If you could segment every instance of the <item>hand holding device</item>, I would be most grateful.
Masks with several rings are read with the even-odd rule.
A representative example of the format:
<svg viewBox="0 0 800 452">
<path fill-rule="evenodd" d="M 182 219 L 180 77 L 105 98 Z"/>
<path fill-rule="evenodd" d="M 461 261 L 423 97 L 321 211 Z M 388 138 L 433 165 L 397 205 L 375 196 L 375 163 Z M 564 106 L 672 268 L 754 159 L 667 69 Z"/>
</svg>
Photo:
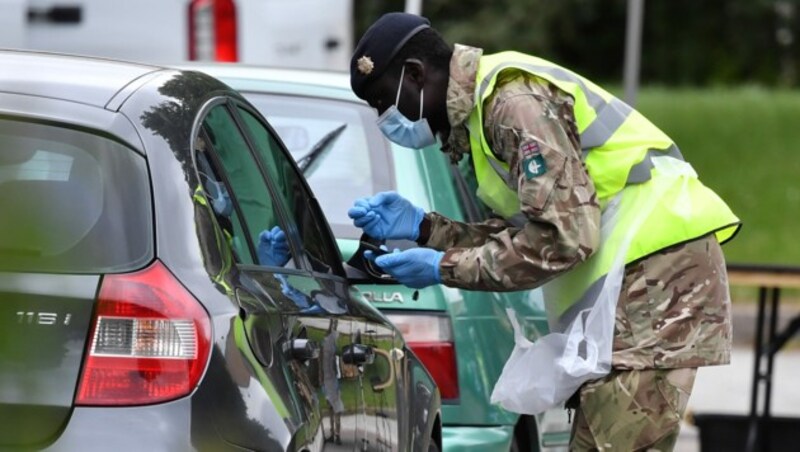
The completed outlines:
<svg viewBox="0 0 800 452">
<path fill-rule="evenodd" d="M 419 235 L 419 227 L 425 213 L 422 209 L 416 206 L 395 192 L 380 192 L 373 197 L 357 199 L 348 213 L 355 226 L 363 229 L 365 233 L 375 238 L 383 240 L 388 239 L 401 239 L 416 240 Z"/>
<path fill-rule="evenodd" d="M 428 248 L 414 248 L 404 251 L 397 251 L 376 257 L 374 262 L 383 270 L 399 282 L 411 288 L 420 289 L 435 284 L 441 283 L 439 265 L 445 253 Z"/>
</svg>

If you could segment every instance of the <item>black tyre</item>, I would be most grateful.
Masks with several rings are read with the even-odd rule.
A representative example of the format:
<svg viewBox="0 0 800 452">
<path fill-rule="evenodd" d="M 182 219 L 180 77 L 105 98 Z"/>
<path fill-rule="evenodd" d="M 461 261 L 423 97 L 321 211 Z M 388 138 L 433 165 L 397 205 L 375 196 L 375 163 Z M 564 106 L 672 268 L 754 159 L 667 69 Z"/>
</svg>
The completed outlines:
<svg viewBox="0 0 800 452">
<path fill-rule="evenodd" d="M 514 434 L 510 450 L 510 452 L 540 452 L 539 443 L 538 432 L 535 420 L 531 417 L 527 416 L 521 416 L 516 425 L 514 430 Z"/>
</svg>

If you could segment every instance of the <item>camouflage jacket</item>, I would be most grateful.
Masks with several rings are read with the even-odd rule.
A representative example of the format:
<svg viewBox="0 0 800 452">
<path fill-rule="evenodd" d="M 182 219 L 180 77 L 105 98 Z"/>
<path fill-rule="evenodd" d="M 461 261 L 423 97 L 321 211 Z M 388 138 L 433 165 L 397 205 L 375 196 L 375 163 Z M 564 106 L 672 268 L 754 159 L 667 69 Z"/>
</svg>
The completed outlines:
<svg viewBox="0 0 800 452">
<path fill-rule="evenodd" d="M 484 104 L 484 133 L 489 145 L 499 159 L 508 163 L 513 182 L 509 187 L 517 192 L 522 213 L 530 220 L 523 228 L 516 228 L 499 218 L 471 225 L 454 221 L 435 213 L 429 213 L 430 233 L 425 245 L 446 252 L 440 266 L 442 281 L 449 286 L 475 290 L 510 291 L 535 288 L 587 259 L 599 247 L 600 209 L 594 187 L 583 162 L 571 97 L 543 79 L 515 70 L 505 70 L 499 76 L 495 90 Z M 689 367 L 729 363 L 731 334 L 730 307 L 724 261 L 716 239 L 710 236 L 667 249 L 627 266 L 617 311 L 613 363 L 616 368 L 644 369 L 649 368 Z M 442 149 L 456 161 L 470 150 L 467 120 L 474 106 L 475 77 L 482 50 L 457 44 L 451 62 L 447 98 L 447 107 L 451 133 Z M 542 159 L 533 173 L 528 166 L 531 146 L 535 146 Z"/>
</svg>

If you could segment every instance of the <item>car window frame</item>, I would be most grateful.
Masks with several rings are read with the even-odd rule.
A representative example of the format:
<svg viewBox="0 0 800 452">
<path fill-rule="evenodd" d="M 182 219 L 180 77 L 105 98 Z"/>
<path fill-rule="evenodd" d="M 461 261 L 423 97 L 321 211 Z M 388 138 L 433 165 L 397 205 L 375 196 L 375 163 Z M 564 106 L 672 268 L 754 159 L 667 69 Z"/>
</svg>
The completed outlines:
<svg viewBox="0 0 800 452">
<path fill-rule="evenodd" d="M 196 139 L 209 112 L 218 105 L 222 104 L 235 123 L 247 146 L 247 151 L 255 162 L 270 195 L 274 208 L 277 221 L 286 234 L 293 257 L 296 262 L 296 268 L 289 268 L 239 262 L 233 263 L 241 270 L 253 270 L 278 269 L 285 274 L 311 274 L 317 277 L 327 278 L 343 281 L 347 280 L 341 256 L 328 222 L 317 200 L 305 179 L 277 133 L 258 111 L 244 100 L 224 95 L 209 98 L 198 111 L 192 129 L 190 142 L 193 168 L 199 181 L 199 170 L 194 149 Z M 279 145 L 280 150 L 298 175 L 308 194 L 315 216 L 322 219 L 324 223 L 321 227 L 322 233 L 327 233 L 329 238 L 328 242 L 333 244 L 335 260 L 332 264 L 330 273 L 317 272 L 309 261 L 303 246 L 303 241 L 294 219 L 284 208 L 277 195 L 273 182 L 268 175 L 257 151 L 251 134 L 238 112 L 236 107 L 242 107 L 255 116 L 274 138 Z M 241 208 L 235 194 L 231 188 L 227 173 L 223 168 L 222 181 L 231 196 L 231 200 L 238 215 L 243 216 Z M 249 237 L 245 237 L 251 252 L 256 246 Z M 214 150 L 214 159 L 218 161 L 219 157 Z"/>
<path fill-rule="evenodd" d="M 267 131 L 278 145 L 278 150 L 288 162 L 304 189 L 312 214 L 320 221 L 319 226 L 320 232 L 328 237 L 320 237 L 325 241 L 328 254 L 334 259 L 330 264 L 331 272 L 327 273 L 317 271 L 309 261 L 299 229 L 293 216 L 286 212 L 282 202 L 278 202 L 278 209 L 283 219 L 291 224 L 291 232 L 298 246 L 298 256 L 302 256 L 303 268 L 317 277 L 334 277 L 340 280 L 346 280 L 346 275 L 343 264 L 343 259 L 330 225 L 313 191 L 277 132 L 260 112 L 248 102 L 235 99 L 231 99 L 229 109 L 233 115 L 248 144 L 249 149 L 268 187 L 273 198 L 279 198 L 277 189 L 272 181 L 257 149 L 254 137 L 238 111 L 238 107 L 245 110 L 253 116 Z"/>
<path fill-rule="evenodd" d="M 211 158 L 221 171 L 220 178 L 228 191 L 235 211 L 243 219 L 242 224 L 248 236 L 244 238 L 253 257 L 254 264 L 235 261 L 233 265 L 242 270 L 274 271 L 278 269 L 281 273 L 301 275 L 308 274 L 311 270 L 302 253 L 301 240 L 298 233 L 293 226 L 287 227 L 295 221 L 286 221 L 289 217 L 280 204 L 275 199 L 275 193 L 271 183 L 265 176 L 260 166 L 258 168 L 269 193 L 277 221 L 286 234 L 292 256 L 296 263 L 294 268 L 257 264 L 257 245 L 253 242 L 249 231 L 249 227 L 235 193 L 232 189 L 228 175 L 212 145 Z M 223 106 L 231 117 L 247 146 L 247 150 L 254 161 L 258 162 L 251 142 L 242 127 L 240 119 L 231 107 L 232 98 L 224 95 L 209 98 L 198 111 L 192 129 L 190 144 L 193 169 L 196 177 L 200 180 L 198 163 L 195 148 L 195 141 L 203 127 L 204 120 L 212 109 L 218 106 Z"/>
</svg>

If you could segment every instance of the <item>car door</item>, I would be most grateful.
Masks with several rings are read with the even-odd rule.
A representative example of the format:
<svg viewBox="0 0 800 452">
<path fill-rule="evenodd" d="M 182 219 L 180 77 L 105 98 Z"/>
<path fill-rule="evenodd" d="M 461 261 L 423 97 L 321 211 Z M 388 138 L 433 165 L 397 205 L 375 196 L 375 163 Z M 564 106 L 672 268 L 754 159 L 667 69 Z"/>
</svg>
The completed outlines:
<svg viewBox="0 0 800 452">
<path fill-rule="evenodd" d="M 195 141 L 195 163 L 208 198 L 231 246 L 238 276 L 234 290 L 244 314 L 244 331 L 258 365 L 266 372 L 281 372 L 288 383 L 284 388 L 277 388 L 272 381 L 262 383 L 274 385 L 266 391 L 287 390 L 292 394 L 293 405 L 285 409 L 297 413 L 302 425 L 291 425 L 296 447 L 318 450 L 353 449 L 359 441 L 358 411 L 359 386 L 356 379 L 349 375 L 340 357 L 352 341 L 352 323 L 346 302 L 347 292 L 345 281 L 330 281 L 318 275 L 313 246 L 307 246 L 296 218 L 285 204 L 252 151 L 251 144 L 234 101 L 222 99 L 209 107 Z M 281 253 L 268 253 L 259 247 L 260 237 L 264 231 L 274 232 L 276 228 L 284 233 L 288 247 Z M 279 312 L 276 329 L 274 312 Z"/>
<path fill-rule="evenodd" d="M 405 450 L 399 445 L 400 432 L 406 432 L 408 425 L 407 412 L 409 408 L 401 390 L 406 384 L 403 380 L 404 355 L 402 338 L 395 328 L 381 322 L 360 319 L 354 325 L 356 342 L 372 349 L 374 354 L 372 363 L 362 368 L 364 411 L 364 431 L 363 450 L 372 451 L 384 451 Z"/>
<path fill-rule="evenodd" d="M 352 320 L 353 334 L 352 342 L 341 356 L 341 380 L 356 379 L 360 393 L 358 398 L 359 438 L 361 450 L 398 450 L 399 427 L 407 422 L 397 418 L 406 414 L 398 408 L 398 366 L 403 364 L 402 340 L 396 329 L 370 306 L 362 302 L 347 284 L 341 265 L 342 259 L 321 209 L 292 158 L 274 134 L 258 118 L 256 114 L 243 106 L 237 107 L 245 126 L 249 131 L 259 157 L 281 201 L 284 210 L 288 212 L 302 242 L 302 257 L 318 280 L 330 286 L 346 303 L 346 317 Z M 320 149 L 317 155 L 322 156 L 326 149 Z M 310 161 L 307 167 L 314 167 Z"/>
</svg>

